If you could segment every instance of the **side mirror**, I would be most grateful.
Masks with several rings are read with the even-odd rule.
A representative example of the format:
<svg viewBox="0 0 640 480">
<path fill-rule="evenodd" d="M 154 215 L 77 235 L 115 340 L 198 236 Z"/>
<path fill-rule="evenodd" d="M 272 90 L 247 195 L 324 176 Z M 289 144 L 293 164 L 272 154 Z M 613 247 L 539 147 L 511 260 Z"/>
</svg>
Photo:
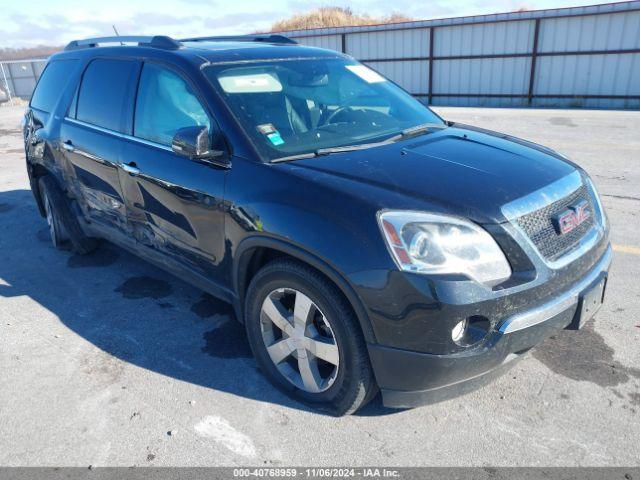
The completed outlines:
<svg viewBox="0 0 640 480">
<path fill-rule="evenodd" d="M 201 126 L 191 126 L 179 129 L 175 134 L 172 141 L 172 150 L 176 153 L 192 159 L 199 159 L 204 160 L 224 156 L 223 150 L 212 150 L 208 131 L 207 127 Z"/>
</svg>

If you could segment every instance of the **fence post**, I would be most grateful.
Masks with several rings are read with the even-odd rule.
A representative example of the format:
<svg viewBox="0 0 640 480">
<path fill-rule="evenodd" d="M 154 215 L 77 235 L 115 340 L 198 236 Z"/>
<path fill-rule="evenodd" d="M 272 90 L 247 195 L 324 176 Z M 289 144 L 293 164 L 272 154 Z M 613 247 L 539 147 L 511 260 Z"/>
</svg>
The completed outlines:
<svg viewBox="0 0 640 480">
<path fill-rule="evenodd" d="M 341 35 L 341 51 L 342 53 L 346 53 L 346 35 L 347 34 L 343 33 Z"/>
<path fill-rule="evenodd" d="M 429 62 L 428 85 L 428 105 L 432 105 L 433 91 L 433 77 L 434 55 L 434 33 L 435 27 L 431 26 L 429 29 Z"/>
<path fill-rule="evenodd" d="M 33 61 L 30 62 L 31 69 L 33 76 L 34 82 L 34 86 L 37 84 L 38 80 L 38 74 L 37 76 L 35 65 Z M 32 92 L 33 94 L 33 89 Z"/>
<path fill-rule="evenodd" d="M 536 18 L 534 26 L 534 34 L 532 50 L 531 61 L 530 77 L 528 93 L 528 104 L 531 105 L 534 94 L 534 88 L 536 69 L 536 65 L 538 50 L 538 42 L 541 18 Z"/>
<path fill-rule="evenodd" d="M 9 86 L 6 75 L 4 67 L 4 63 L 0 62 L 0 67 L 4 81 L 5 87 L 7 91 L 8 96 L 11 103 L 13 106 L 13 101 L 12 96 L 11 89 Z"/>
</svg>

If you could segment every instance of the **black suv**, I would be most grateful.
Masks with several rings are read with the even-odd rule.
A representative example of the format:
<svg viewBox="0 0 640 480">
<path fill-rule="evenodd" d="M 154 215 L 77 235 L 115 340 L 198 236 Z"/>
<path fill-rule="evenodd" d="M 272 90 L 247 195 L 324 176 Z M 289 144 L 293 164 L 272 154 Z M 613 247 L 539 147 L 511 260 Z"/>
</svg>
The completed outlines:
<svg viewBox="0 0 640 480">
<path fill-rule="evenodd" d="M 332 51 L 301 46 L 283 36 L 190 38 L 178 41 L 165 36 L 103 38 L 72 42 L 50 60 L 36 88 L 24 121 L 27 166 L 32 190 L 56 246 L 70 245 L 77 253 L 90 252 L 100 237 L 123 247 L 233 305 L 238 320 L 243 322 L 256 360 L 269 380 L 298 398 L 327 407 L 336 414 L 352 413 L 381 390 L 385 406 L 409 407 L 436 401 L 476 388 L 503 371 L 531 347 L 561 328 L 580 328 L 602 302 L 611 257 L 607 221 L 594 186 L 583 170 L 553 150 L 517 138 L 445 121 L 392 82 L 348 56 Z"/>
</svg>

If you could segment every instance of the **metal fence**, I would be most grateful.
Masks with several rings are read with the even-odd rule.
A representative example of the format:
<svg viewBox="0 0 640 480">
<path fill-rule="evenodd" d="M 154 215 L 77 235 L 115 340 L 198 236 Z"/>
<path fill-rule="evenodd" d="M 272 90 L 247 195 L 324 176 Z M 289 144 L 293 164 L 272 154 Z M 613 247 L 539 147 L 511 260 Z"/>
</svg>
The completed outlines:
<svg viewBox="0 0 640 480">
<path fill-rule="evenodd" d="M 329 28 L 282 32 L 303 44 L 333 49 L 350 55 L 374 68 L 429 104 L 479 106 L 542 106 L 557 107 L 640 108 L 640 0 L 592 6 L 443 19 L 370 26 Z"/>
<path fill-rule="evenodd" d="M 426 103 L 438 105 L 487 106 L 525 106 L 615 108 L 640 109 L 640 0 L 591 6 L 442 19 L 357 27 L 342 27 L 282 32 L 304 44 L 337 50 L 357 58 L 399 84 Z M 28 98 L 47 60 L 30 60 L 0 63 L 2 74 L 0 81 L 7 85 L 12 95 Z"/>
<path fill-rule="evenodd" d="M 29 99 L 36 83 L 46 64 L 46 59 L 29 59 L 31 60 L 7 61 L 0 62 L 0 82 L 11 97 L 17 97 Z"/>
</svg>

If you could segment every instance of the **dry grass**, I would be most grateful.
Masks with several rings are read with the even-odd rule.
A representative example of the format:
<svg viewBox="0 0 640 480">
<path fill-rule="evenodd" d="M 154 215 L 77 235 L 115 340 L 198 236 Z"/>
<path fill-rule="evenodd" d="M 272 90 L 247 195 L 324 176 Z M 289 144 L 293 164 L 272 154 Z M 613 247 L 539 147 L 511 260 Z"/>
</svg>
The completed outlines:
<svg viewBox="0 0 640 480">
<path fill-rule="evenodd" d="M 413 19 L 402 14 L 396 13 L 383 17 L 372 17 L 366 14 L 356 14 L 350 8 L 336 7 L 321 7 L 310 12 L 302 14 L 297 14 L 287 19 L 276 22 L 271 27 L 271 32 L 304 29 L 330 27 L 351 26 L 405 22 Z"/>
<path fill-rule="evenodd" d="M 321 7 L 309 12 L 294 15 L 289 18 L 275 22 L 271 27 L 271 32 L 314 28 L 348 26 L 394 23 L 413 21 L 411 17 L 396 12 L 383 17 L 373 17 L 367 14 L 356 14 L 351 8 L 337 7 Z M 58 51 L 63 50 L 63 46 L 38 46 L 34 47 L 14 48 L 0 48 L 0 61 L 16 60 L 38 58 L 45 58 Z"/>
<path fill-rule="evenodd" d="M 37 46 L 35 47 L 11 48 L 0 48 L 0 61 L 17 60 L 39 58 L 45 58 L 58 51 L 62 50 L 64 47 L 60 46 L 56 47 L 48 46 Z"/>
</svg>

